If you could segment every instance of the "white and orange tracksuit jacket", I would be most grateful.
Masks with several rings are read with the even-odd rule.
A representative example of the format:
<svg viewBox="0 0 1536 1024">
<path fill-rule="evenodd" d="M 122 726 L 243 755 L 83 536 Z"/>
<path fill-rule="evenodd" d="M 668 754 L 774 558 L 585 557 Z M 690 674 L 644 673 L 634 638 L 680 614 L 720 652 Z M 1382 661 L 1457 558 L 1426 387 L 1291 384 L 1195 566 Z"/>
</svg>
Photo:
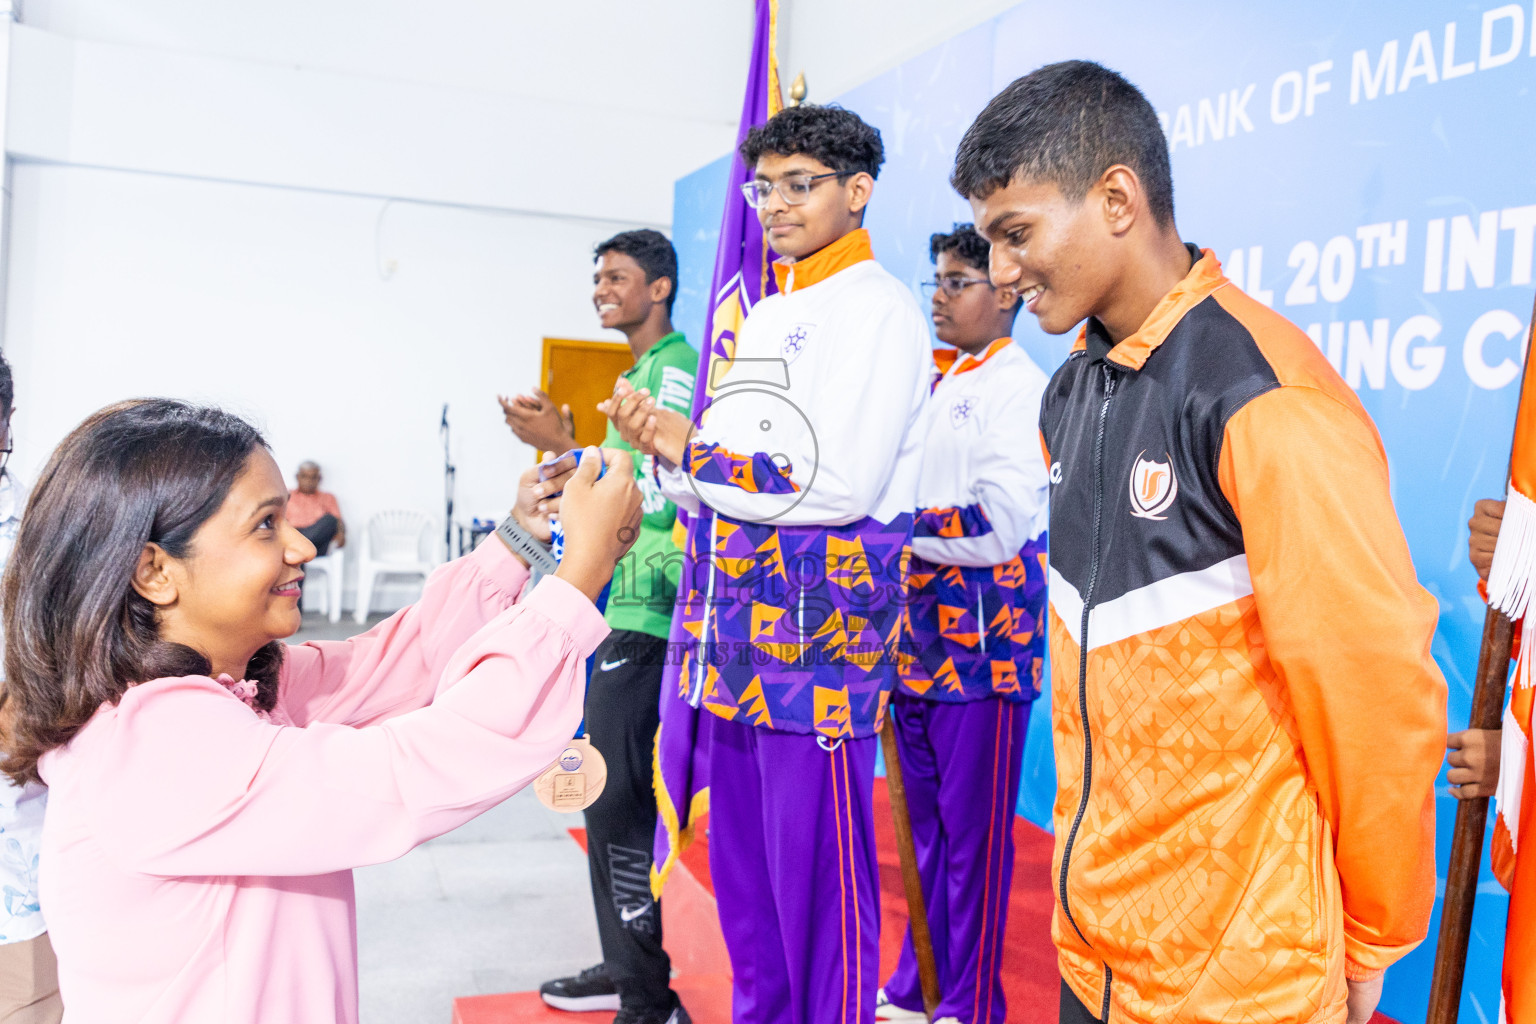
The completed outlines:
<svg viewBox="0 0 1536 1024">
<path fill-rule="evenodd" d="M 1111 1020 L 1151 1024 L 1344 1022 L 1347 978 L 1368 979 L 1411 950 L 1426 934 L 1435 888 L 1433 787 L 1446 735 L 1446 688 L 1429 652 L 1438 608 L 1417 581 L 1390 496 L 1386 456 L 1373 425 L 1356 398 L 1304 333 L 1226 280 L 1214 255 L 1191 250 L 1198 261 L 1137 332 L 1114 346 L 1092 319 L 1045 393 L 1040 422 L 1050 470 L 1050 640 L 1058 789 L 1054 873 L 1058 904 L 1052 929 L 1065 981 L 1087 1007 Z"/>
</svg>

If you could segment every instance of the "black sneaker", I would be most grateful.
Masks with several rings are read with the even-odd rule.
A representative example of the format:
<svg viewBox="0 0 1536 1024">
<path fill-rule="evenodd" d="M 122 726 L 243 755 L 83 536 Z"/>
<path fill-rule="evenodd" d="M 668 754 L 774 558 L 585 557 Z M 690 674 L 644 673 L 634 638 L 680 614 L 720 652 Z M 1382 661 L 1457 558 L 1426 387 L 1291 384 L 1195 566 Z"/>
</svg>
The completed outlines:
<svg viewBox="0 0 1536 1024">
<path fill-rule="evenodd" d="M 609 976 L 604 963 L 583 970 L 575 976 L 552 980 L 541 985 L 539 991 L 542 1001 L 553 1008 L 566 1011 L 614 1011 L 620 1009 L 620 999 L 615 985 Z"/>
<path fill-rule="evenodd" d="M 637 1010 L 621 1007 L 612 1024 L 692 1024 L 691 1018 L 678 999 L 674 994 L 672 1006 L 669 1010 L 657 1011 Z"/>
</svg>

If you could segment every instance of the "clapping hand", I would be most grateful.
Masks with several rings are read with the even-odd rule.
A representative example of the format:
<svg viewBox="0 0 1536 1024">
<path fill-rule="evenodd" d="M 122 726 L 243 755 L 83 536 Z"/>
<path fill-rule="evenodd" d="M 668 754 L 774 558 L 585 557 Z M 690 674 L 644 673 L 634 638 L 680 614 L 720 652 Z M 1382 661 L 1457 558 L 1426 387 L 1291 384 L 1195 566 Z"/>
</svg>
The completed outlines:
<svg viewBox="0 0 1536 1024">
<path fill-rule="evenodd" d="M 541 451 L 563 452 L 575 447 L 573 415 L 568 404 L 557 409 L 549 395 L 540 389 L 535 389 L 532 395 L 518 395 L 512 398 L 498 395 L 505 421 L 519 439 Z"/>
<path fill-rule="evenodd" d="M 657 405 L 647 389 L 635 390 L 627 380 L 620 378 L 616 384 L 613 396 L 596 407 L 614 423 L 621 438 L 642 454 L 658 456 L 673 465 L 682 464 L 688 442 L 695 431 L 689 419 L 674 411 Z"/>
<path fill-rule="evenodd" d="M 625 378 L 618 378 L 612 397 L 597 405 L 597 409 L 610 419 L 623 440 L 642 454 L 655 455 L 654 442 L 655 431 L 652 415 L 655 406 L 648 389 L 636 390 Z"/>
</svg>

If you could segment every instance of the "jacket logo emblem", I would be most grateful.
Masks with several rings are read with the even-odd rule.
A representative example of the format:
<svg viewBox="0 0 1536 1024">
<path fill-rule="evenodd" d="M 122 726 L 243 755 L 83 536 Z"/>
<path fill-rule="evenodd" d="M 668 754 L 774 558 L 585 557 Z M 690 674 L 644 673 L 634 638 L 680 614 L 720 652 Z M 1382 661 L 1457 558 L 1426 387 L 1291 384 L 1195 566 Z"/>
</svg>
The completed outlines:
<svg viewBox="0 0 1536 1024">
<path fill-rule="evenodd" d="M 793 363 L 803 351 L 808 342 L 811 325 L 807 324 L 797 324 L 786 335 L 781 345 L 781 355 L 786 362 Z"/>
<path fill-rule="evenodd" d="M 953 428 L 958 429 L 964 425 L 975 410 L 978 401 L 972 397 L 963 397 L 955 401 L 950 407 L 950 417 Z"/>
<path fill-rule="evenodd" d="M 1135 461 L 1130 478 L 1129 490 L 1132 516 L 1161 522 L 1167 518 L 1164 514 L 1177 497 L 1178 485 L 1171 458 L 1165 454 L 1166 461 L 1159 462 L 1146 458 L 1144 450 Z"/>
</svg>

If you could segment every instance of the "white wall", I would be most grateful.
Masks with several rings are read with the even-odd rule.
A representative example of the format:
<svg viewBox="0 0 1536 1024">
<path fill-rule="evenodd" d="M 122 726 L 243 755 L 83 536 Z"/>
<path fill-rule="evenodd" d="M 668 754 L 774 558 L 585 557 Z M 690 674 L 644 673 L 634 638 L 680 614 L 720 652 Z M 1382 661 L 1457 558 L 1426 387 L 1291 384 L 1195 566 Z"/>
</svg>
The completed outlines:
<svg viewBox="0 0 1536 1024">
<path fill-rule="evenodd" d="M 222 403 L 263 425 L 285 472 L 305 457 L 319 460 L 354 532 L 371 512 L 388 506 L 442 510 L 440 407 L 451 403 L 460 518 L 501 515 L 511 501 L 514 474 L 533 459 L 503 425 L 494 394 L 536 385 L 543 335 L 603 338 L 590 305 L 591 246 L 621 229 L 669 225 L 673 181 L 730 147 L 752 31 L 750 3 L 679 0 L 656 6 L 609 0 L 566 5 L 517 0 L 281 0 L 246 6 L 190 0 L 31 0 L 11 36 L 4 144 L 14 166 L 12 239 L 3 342 L 18 382 L 16 470 L 31 476 L 63 434 L 100 405 L 134 395 L 170 395 Z"/>
<path fill-rule="evenodd" d="M 194 54 L 302 71 L 339 73 L 359 79 L 436 86 L 518 100 L 555 100 L 613 111 L 660 113 L 700 121 L 734 122 L 739 108 L 752 22 L 753 0 L 667 0 L 663 3 L 637 3 L 626 0 L 586 0 L 582 3 L 553 3 L 543 0 L 283 0 L 243 4 L 202 0 L 25 0 L 24 20 L 29 26 L 72 39 L 137 47 L 164 54 Z"/>
<path fill-rule="evenodd" d="M 779 52 L 781 75 L 786 93 L 797 72 L 805 71 L 811 102 L 826 102 L 951 37 L 1019 4 L 1018 0 L 781 0 Z"/>
<path fill-rule="evenodd" d="M 15 468 L 30 479 L 58 439 L 95 408 L 129 396 L 165 395 L 219 403 L 263 427 L 285 472 L 307 457 L 320 462 L 351 526 L 382 507 L 418 507 L 441 515 L 440 406 L 450 402 L 461 515 L 500 516 L 510 504 L 515 474 L 534 458 L 504 427 L 494 394 L 536 385 L 544 334 L 600 338 L 590 306 L 591 245 L 625 225 L 573 222 L 381 201 L 94 169 L 22 164 L 16 171 L 8 352 L 17 380 Z M 398 261 L 393 276 L 380 271 L 385 260 Z"/>
<path fill-rule="evenodd" d="M 591 244 L 625 227 L 669 224 L 673 181 L 730 149 L 752 31 L 750 0 L 591 1 L 564 5 L 518 0 L 281 0 L 246 6 L 191 0 L 28 0 L 10 55 L 5 149 L 15 163 L 12 238 L 4 343 L 18 380 L 16 469 L 30 475 L 67 430 L 99 405 L 133 395 L 164 394 L 220 402 L 263 425 L 286 472 L 305 457 L 319 460 L 353 527 L 380 507 L 441 508 L 441 462 L 437 426 L 443 401 L 451 403 L 462 517 L 497 515 L 509 504 L 515 472 L 531 458 L 502 425 L 494 394 L 535 384 L 543 335 L 601 337 L 589 305 Z M 784 0 L 780 52 L 786 83 L 805 68 L 814 100 L 825 100 L 1009 5 L 1008 0 L 959 0 L 939 7 L 916 0 Z"/>
<path fill-rule="evenodd" d="M 21 159 L 503 209 L 621 219 L 665 226 L 669 221 L 674 178 L 717 156 L 735 137 L 729 121 L 680 117 L 663 101 L 647 111 L 623 110 L 561 97 L 523 98 L 435 85 L 66 37 L 22 24 L 14 30 L 6 151 Z"/>
<path fill-rule="evenodd" d="M 6 151 L 22 158 L 451 203 L 667 224 L 674 179 L 720 155 L 734 138 L 752 26 L 750 0 L 670 0 L 662 5 L 610 0 L 565 4 L 536 0 L 271 0 L 258 4 L 209 3 L 205 0 L 28 0 L 14 44 Z"/>
</svg>

